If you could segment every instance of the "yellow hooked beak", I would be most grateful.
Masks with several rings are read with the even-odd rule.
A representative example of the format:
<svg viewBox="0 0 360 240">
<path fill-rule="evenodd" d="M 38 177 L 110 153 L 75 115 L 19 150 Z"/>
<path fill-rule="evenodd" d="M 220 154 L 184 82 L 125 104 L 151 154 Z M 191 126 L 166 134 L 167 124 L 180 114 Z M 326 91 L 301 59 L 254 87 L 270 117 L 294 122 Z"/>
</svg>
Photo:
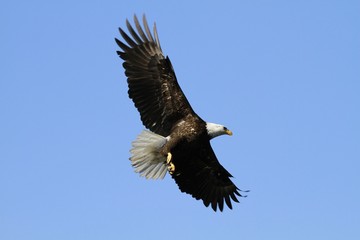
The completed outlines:
<svg viewBox="0 0 360 240">
<path fill-rule="evenodd" d="M 225 131 L 227 135 L 232 136 L 233 134 L 231 130 L 227 129 L 225 130 L 227 131 Z"/>
</svg>

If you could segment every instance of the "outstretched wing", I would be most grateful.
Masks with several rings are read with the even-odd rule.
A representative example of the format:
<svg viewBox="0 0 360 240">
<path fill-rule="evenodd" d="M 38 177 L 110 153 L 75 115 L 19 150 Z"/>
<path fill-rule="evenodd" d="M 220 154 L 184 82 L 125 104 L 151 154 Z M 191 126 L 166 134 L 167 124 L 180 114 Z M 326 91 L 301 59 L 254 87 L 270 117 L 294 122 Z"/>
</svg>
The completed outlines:
<svg viewBox="0 0 360 240">
<path fill-rule="evenodd" d="M 180 146 L 178 150 L 173 151 L 173 157 L 172 161 L 175 166 L 175 171 L 172 176 L 178 185 L 181 191 L 192 195 L 197 200 L 203 200 L 204 205 L 208 207 L 210 204 L 214 211 L 216 211 L 218 207 L 222 212 L 224 204 L 224 200 L 228 208 L 232 209 L 231 199 L 236 202 L 238 202 L 236 195 L 241 197 L 239 190 L 230 179 L 232 176 L 218 161 L 214 152 L 210 144 L 209 140 L 205 140 L 200 144 L 193 144 L 193 146 L 185 146 L 186 148 L 190 148 L 192 151 L 180 151 L 184 146 Z"/>
<path fill-rule="evenodd" d="M 123 65 L 127 79 L 129 89 L 128 92 L 129 96 L 133 101 L 141 116 L 141 119 L 145 127 L 156 133 L 164 136 L 168 136 L 173 125 L 179 120 L 189 114 L 195 114 L 178 84 L 172 65 L 168 57 L 165 58 L 162 52 L 155 24 L 153 30 L 154 38 L 151 33 L 144 14 L 143 19 L 144 30 L 140 25 L 136 16 L 134 16 L 134 20 L 137 33 L 130 24 L 128 20 L 126 21 L 127 27 L 132 38 L 120 28 L 119 30 L 122 37 L 126 41 L 127 45 L 117 39 L 115 39 L 122 51 L 117 51 L 118 54 L 124 61 Z"/>
</svg>

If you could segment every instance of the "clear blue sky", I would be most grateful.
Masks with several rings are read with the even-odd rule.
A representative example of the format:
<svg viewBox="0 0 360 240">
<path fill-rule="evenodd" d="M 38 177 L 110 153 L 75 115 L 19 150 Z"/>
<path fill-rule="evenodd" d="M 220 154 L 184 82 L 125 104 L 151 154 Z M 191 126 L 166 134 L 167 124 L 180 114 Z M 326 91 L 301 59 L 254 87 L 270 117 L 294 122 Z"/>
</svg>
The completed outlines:
<svg viewBox="0 0 360 240">
<path fill-rule="evenodd" d="M 95 239 L 266 239 L 359 239 L 360 207 L 360 5 L 359 1 L 249 1 L 170 1 L 56 1 L 4 1 L 0 8 L 0 64 L 0 240 Z M 125 18 L 132 18 L 134 13 L 141 15 L 146 12 L 149 23 L 156 21 L 163 50 L 172 60 L 179 82 L 193 107 L 205 120 L 224 124 L 235 133 L 232 137 L 218 137 L 212 144 L 221 163 L 235 176 L 233 180 L 239 188 L 252 191 L 232 211 L 225 209 L 223 213 L 215 213 L 200 202 L 181 192 L 169 175 L 162 181 L 147 181 L 134 173 L 129 161 L 130 143 L 143 128 L 136 110 L 127 95 L 127 86 L 114 38 L 119 36 L 116 28 L 125 26 Z"/>
</svg>

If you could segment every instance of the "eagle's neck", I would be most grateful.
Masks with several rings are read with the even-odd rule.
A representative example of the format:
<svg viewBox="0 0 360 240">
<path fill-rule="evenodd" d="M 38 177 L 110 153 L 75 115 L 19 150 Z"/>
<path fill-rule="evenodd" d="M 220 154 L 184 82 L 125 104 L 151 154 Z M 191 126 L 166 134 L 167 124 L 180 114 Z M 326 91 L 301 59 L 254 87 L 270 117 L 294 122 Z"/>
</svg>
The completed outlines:
<svg viewBox="0 0 360 240">
<path fill-rule="evenodd" d="M 221 135 L 227 134 L 228 135 L 232 135 L 232 132 L 224 126 L 219 124 L 211 123 L 207 122 L 206 125 L 207 133 L 210 138 L 211 139 Z"/>
</svg>

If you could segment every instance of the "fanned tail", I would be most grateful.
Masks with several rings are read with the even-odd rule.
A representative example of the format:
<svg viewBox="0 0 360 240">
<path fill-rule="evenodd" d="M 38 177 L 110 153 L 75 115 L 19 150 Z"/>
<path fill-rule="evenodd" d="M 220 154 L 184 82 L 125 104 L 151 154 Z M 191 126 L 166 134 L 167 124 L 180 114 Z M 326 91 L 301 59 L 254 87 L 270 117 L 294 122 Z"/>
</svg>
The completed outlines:
<svg viewBox="0 0 360 240">
<path fill-rule="evenodd" d="M 140 175 L 148 179 L 162 179 L 165 177 L 167 170 L 166 161 L 166 157 L 159 153 L 159 149 L 166 143 L 167 139 L 164 137 L 147 130 L 143 130 L 132 143 L 131 156 L 130 158 L 132 166 L 135 168 L 135 172 L 140 173 Z"/>
</svg>

